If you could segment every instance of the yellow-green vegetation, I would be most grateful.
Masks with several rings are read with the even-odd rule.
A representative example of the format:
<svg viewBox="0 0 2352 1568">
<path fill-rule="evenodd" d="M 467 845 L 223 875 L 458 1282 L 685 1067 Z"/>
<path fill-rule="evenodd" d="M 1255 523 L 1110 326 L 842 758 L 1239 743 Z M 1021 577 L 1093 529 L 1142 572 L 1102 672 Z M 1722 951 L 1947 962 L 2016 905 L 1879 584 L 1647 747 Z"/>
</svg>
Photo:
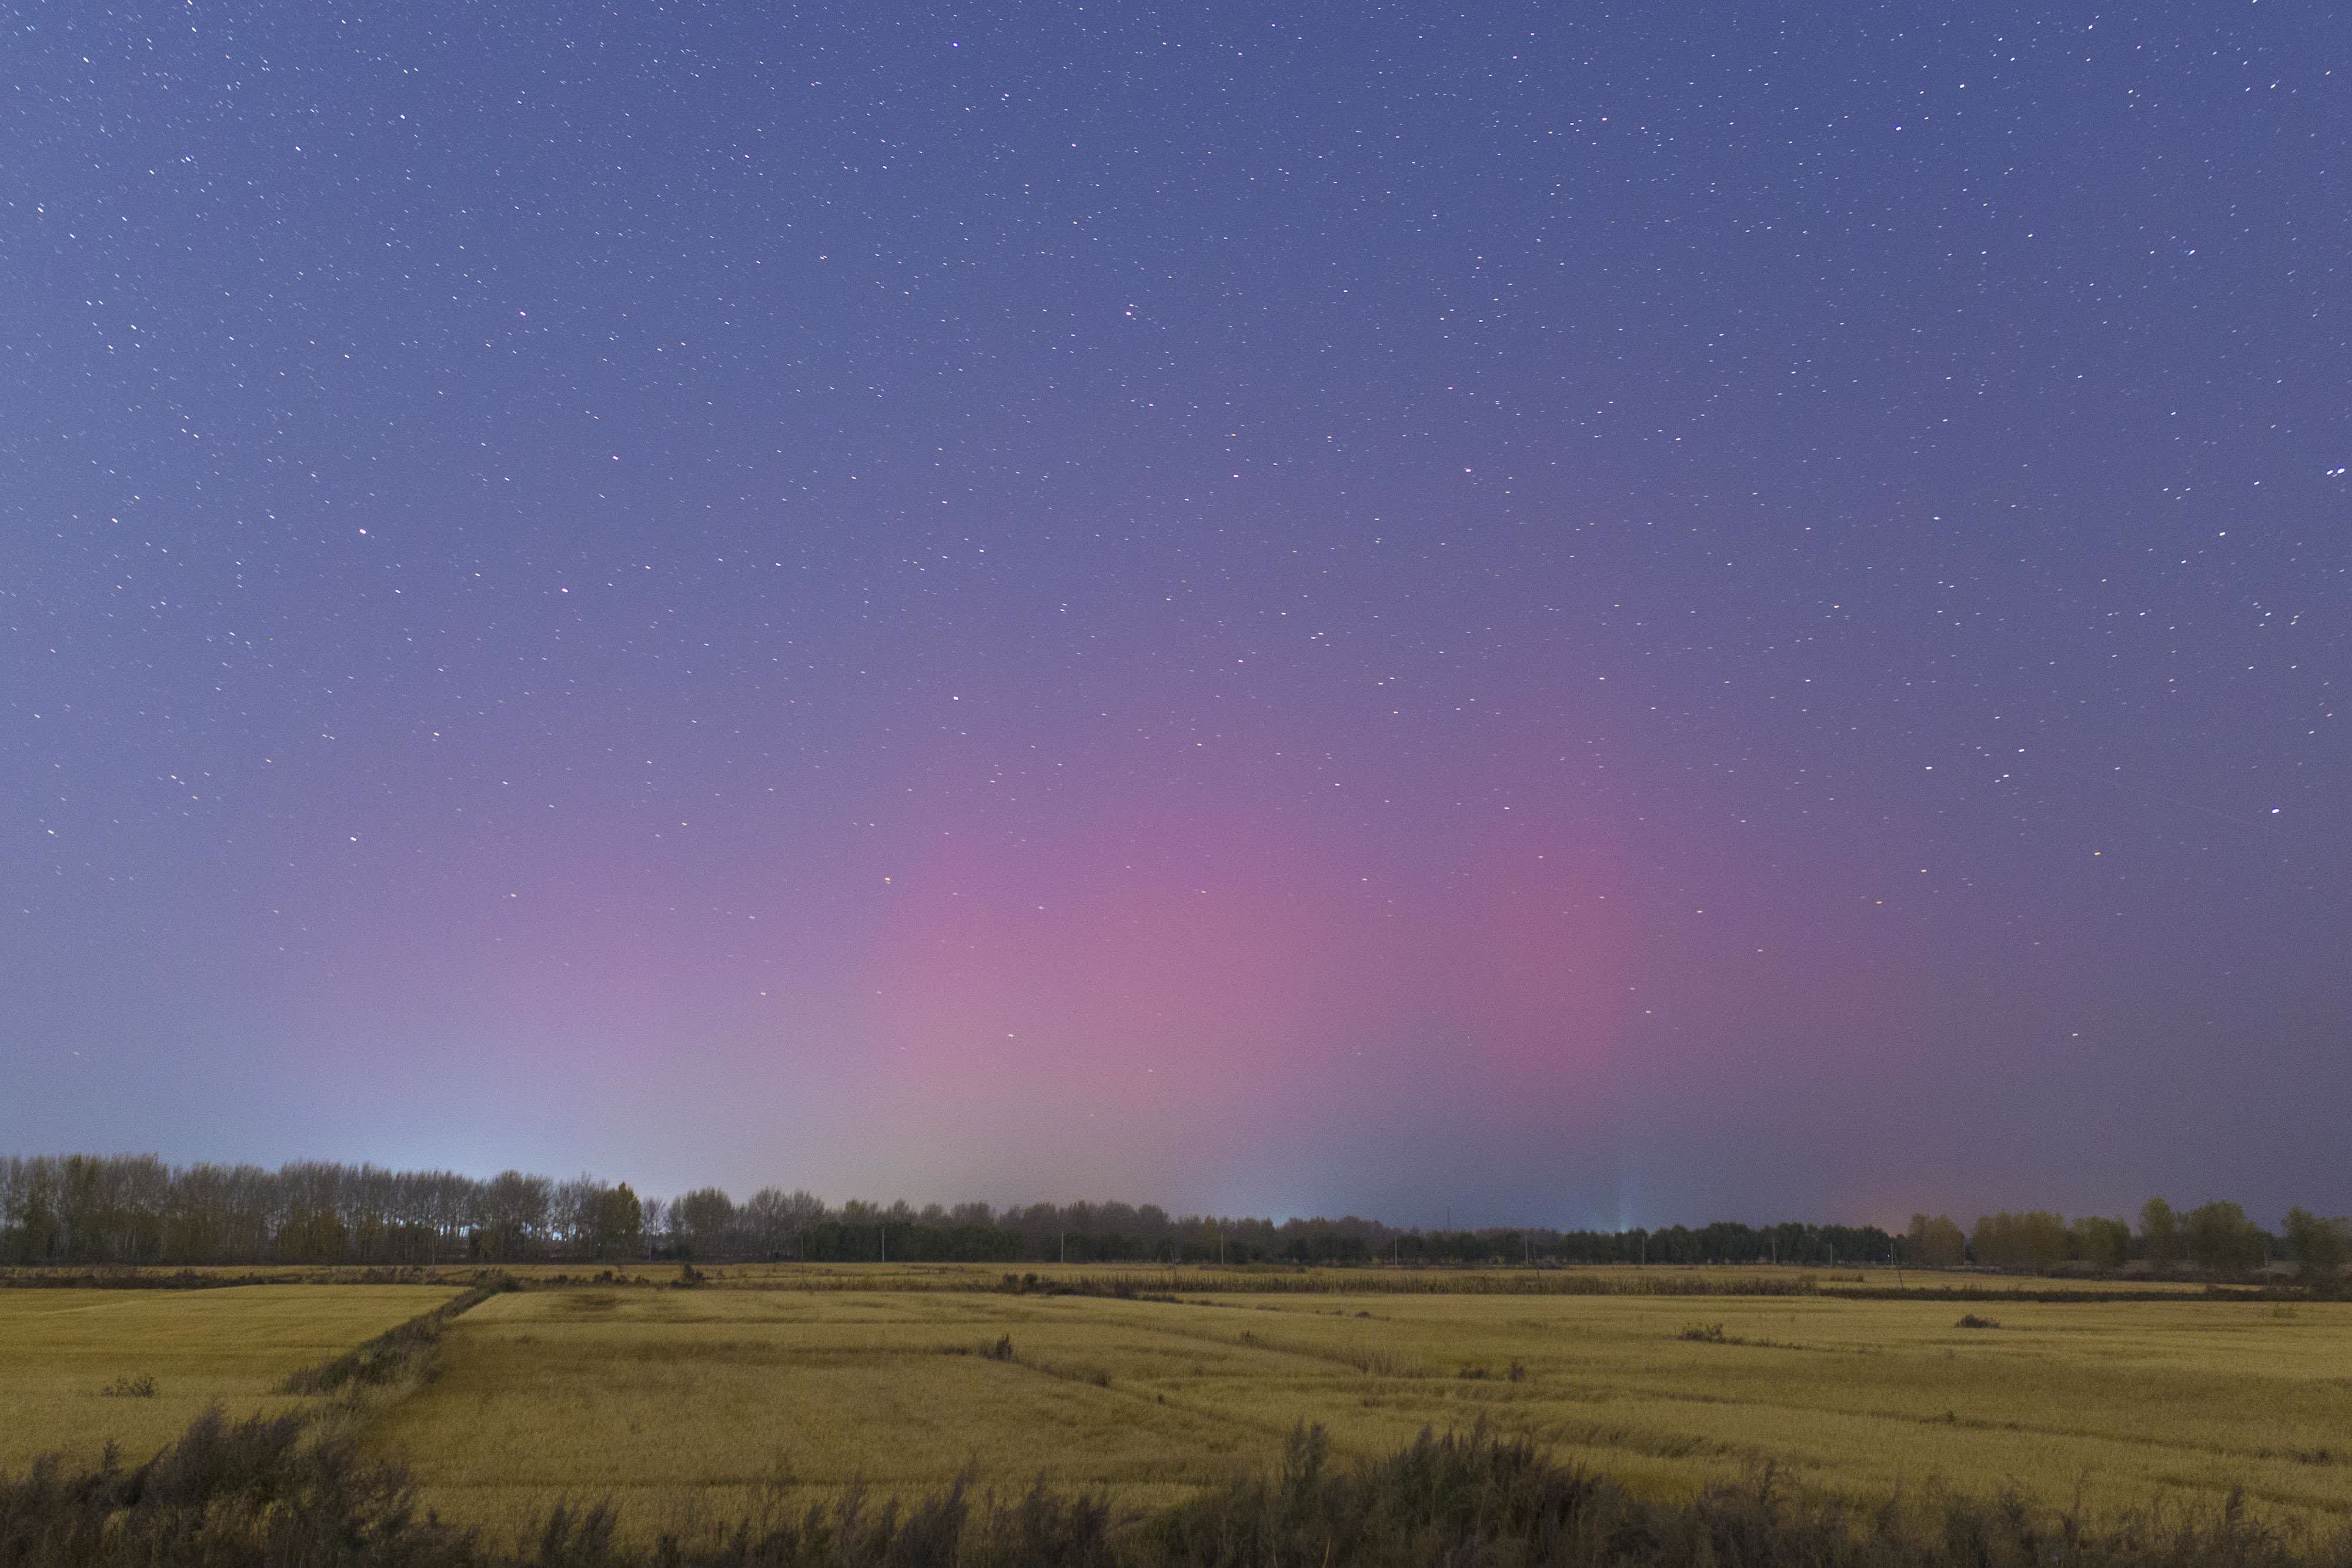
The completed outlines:
<svg viewBox="0 0 2352 1568">
<path fill-rule="evenodd" d="M 1662 1498 L 1744 1476 L 1769 1460 L 1796 1487 L 1859 1499 L 2015 1487 L 2042 1501 L 2105 1512 L 2163 1501 L 2214 1504 L 2240 1486 L 2255 1508 L 2308 1519 L 2352 1517 L 2352 1304 L 2244 1301 L 1979 1301 L 1781 1297 L 1454 1293 L 1250 1294 L 1179 1289 L 1177 1302 L 940 1288 L 772 1290 L 730 1270 L 729 1290 L 578 1285 L 495 1298 L 453 1322 L 440 1345 L 438 1377 L 377 1419 L 370 1447 L 415 1466 L 428 1503 L 462 1520 L 516 1527 L 558 1499 L 614 1500 L 639 1531 L 738 1513 L 764 1500 L 800 1504 L 858 1479 L 892 1493 L 935 1488 L 970 1466 L 983 1485 L 1016 1490 L 1035 1477 L 1139 1503 L 1169 1500 L 1275 1458 L 1294 1422 L 1321 1422 L 1342 1454 L 1369 1455 L 1483 1419 Z M 1137 1270 L 1137 1285 L 1156 1292 L 1166 1273 Z"/>
<path fill-rule="evenodd" d="M 210 1404 L 218 1401 L 234 1416 L 299 1408 L 310 1401 L 279 1392 L 288 1376 L 440 1305 L 458 1292 L 444 1286 L 352 1286 L 345 1287 L 261 1286 L 202 1290 L 30 1289 L 0 1291 L 0 1470 L 16 1470 L 44 1451 L 86 1462 L 111 1440 L 135 1463 L 174 1437 Z"/>
</svg>

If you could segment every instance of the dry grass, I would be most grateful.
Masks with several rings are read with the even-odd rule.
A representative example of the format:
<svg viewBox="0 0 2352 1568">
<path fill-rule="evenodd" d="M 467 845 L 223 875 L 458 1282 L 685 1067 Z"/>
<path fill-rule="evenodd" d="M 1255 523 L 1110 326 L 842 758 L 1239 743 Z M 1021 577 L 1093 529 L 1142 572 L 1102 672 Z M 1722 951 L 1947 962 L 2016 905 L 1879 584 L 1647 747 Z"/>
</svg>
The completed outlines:
<svg viewBox="0 0 2352 1568">
<path fill-rule="evenodd" d="M 970 1466 L 984 1487 L 1018 1488 L 1039 1475 L 1065 1486 L 1103 1487 L 1123 1503 L 1167 1502 L 1275 1457 L 1296 1420 L 1321 1421 L 1343 1454 L 1366 1456 L 1482 1418 L 1660 1497 L 1681 1497 L 1771 1460 L 1801 1489 L 1857 1499 L 2014 1486 L 2039 1500 L 2110 1512 L 2158 1500 L 2213 1504 L 2240 1486 L 2256 1509 L 2301 1519 L 2352 1519 L 2352 1442 L 2341 1417 L 2352 1382 L 2352 1304 L 2215 1301 L 2003 1302 L 1998 1330 L 1958 1330 L 1950 1302 L 1739 1297 L 1195 1294 L 1178 1303 L 900 1288 L 883 1291 L 573 1289 L 499 1297 L 454 1322 L 443 1343 L 439 1380 L 394 1408 L 372 1429 L 372 1448 L 415 1465 L 429 1502 L 462 1519 L 514 1526 L 560 1497 L 614 1500 L 638 1530 L 740 1512 L 764 1494 L 797 1504 L 860 1479 L 895 1493 L 939 1487 Z M 1009 1337 L 1011 1361 L 981 1354 Z"/>
<path fill-rule="evenodd" d="M 2024 1293 L 1964 1315 L 1930 1277 L 1928 1292 L 1898 1301 L 1837 1296 L 1835 1274 L 1811 1295 L 1515 1294 L 1528 1272 L 1037 1269 L 1040 1285 L 1128 1279 L 1153 1300 L 1001 1291 L 1002 1268 L 725 1268 L 702 1290 L 668 1289 L 677 1271 L 647 1267 L 585 1285 L 575 1264 L 570 1286 L 493 1298 L 446 1327 L 433 1379 L 370 1416 L 368 1450 L 415 1465 L 430 1503 L 460 1519 L 509 1528 L 561 1500 L 614 1500 L 635 1533 L 835 1495 L 856 1479 L 899 1496 L 940 1488 L 965 1470 L 1001 1491 L 1043 1478 L 1138 1505 L 1174 1502 L 1276 1458 L 1296 1421 L 1320 1421 L 1344 1457 L 1395 1451 L 1423 1427 L 1465 1429 L 1480 1420 L 1667 1500 L 1749 1474 L 1767 1459 L 1801 1490 L 1860 1500 L 2016 1488 L 2039 1501 L 2110 1514 L 2152 1502 L 2214 1506 L 2239 1487 L 2257 1511 L 2303 1521 L 2352 1521 L 2352 1303 L 2180 1299 L 2035 1301 Z M 285 1379 L 454 1296 L 447 1285 L 257 1286 L 200 1291 L 0 1290 L 0 1469 L 49 1448 L 87 1458 L 110 1437 L 140 1458 L 215 1399 L 236 1415 L 298 1408 Z M 1746 1289 L 1759 1270 L 1652 1271 Z"/>
<path fill-rule="evenodd" d="M 0 1470 L 14 1470 L 46 1450 L 87 1461 L 112 1439 L 134 1463 L 176 1436 L 215 1400 L 236 1416 L 298 1408 L 307 1401 L 279 1393 L 279 1385 L 297 1369 L 336 1354 L 451 1298 L 456 1291 L 437 1286 L 354 1286 L 329 1291 L 291 1285 L 200 1291 L 44 1290 L 0 1291 Z"/>
</svg>

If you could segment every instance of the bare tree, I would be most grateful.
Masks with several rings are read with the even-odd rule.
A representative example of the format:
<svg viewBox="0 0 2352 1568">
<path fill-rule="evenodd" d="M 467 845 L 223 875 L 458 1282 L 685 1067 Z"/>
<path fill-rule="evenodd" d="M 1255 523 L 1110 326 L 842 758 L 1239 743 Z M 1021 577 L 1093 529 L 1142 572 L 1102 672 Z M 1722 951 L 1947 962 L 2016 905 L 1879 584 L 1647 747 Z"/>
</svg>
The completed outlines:
<svg viewBox="0 0 2352 1568">
<path fill-rule="evenodd" d="M 2308 1284 L 2318 1286 L 2333 1283 L 2341 1272 L 2347 1252 L 2347 1230 L 2352 1224 L 2342 1218 L 2327 1219 L 2298 1207 L 2288 1211 L 2284 1229 L 2297 1262 L 2300 1277 Z"/>
<path fill-rule="evenodd" d="M 746 1249 L 753 1256 L 771 1260 L 782 1257 L 792 1247 L 796 1229 L 791 1212 L 791 1201 L 781 1188 L 766 1186 L 754 1193 L 739 1210 L 738 1222 Z"/>
<path fill-rule="evenodd" d="M 1947 1216 L 1914 1214 L 1906 1237 L 1906 1254 L 1910 1260 L 1928 1267 L 1951 1267 L 1961 1263 L 1966 1258 L 1966 1239 L 1958 1226 Z"/>
<path fill-rule="evenodd" d="M 696 1257 L 715 1257 L 721 1253 L 736 1218 L 736 1207 L 725 1190 L 713 1186 L 696 1189 L 679 1197 L 673 1205 L 673 1228 L 679 1242 L 692 1249 Z"/>
<path fill-rule="evenodd" d="M 2172 1207 L 2162 1197 L 2151 1197 L 2141 1207 L 2140 1223 L 2142 1241 L 2150 1264 L 2158 1272 L 2168 1271 L 2178 1260 L 2179 1249 L 2178 1224 Z"/>
</svg>

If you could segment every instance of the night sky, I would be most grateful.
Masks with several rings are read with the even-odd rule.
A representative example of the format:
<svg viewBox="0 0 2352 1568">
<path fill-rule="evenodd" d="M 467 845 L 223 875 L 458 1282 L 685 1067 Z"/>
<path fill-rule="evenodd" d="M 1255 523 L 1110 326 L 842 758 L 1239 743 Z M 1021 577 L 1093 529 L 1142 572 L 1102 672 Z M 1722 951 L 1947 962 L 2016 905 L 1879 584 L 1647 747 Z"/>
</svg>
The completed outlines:
<svg viewBox="0 0 2352 1568">
<path fill-rule="evenodd" d="M 1313 6 L 277 4 L 0 5 L 0 1149 L 596 1172 L 650 1190 L 805 1185 L 834 1198 L 1125 1198 L 1181 1208 L 1597 1226 L 2135 1207 L 2143 1197 L 2352 1207 L 2352 34 L 2321 4 Z"/>
</svg>

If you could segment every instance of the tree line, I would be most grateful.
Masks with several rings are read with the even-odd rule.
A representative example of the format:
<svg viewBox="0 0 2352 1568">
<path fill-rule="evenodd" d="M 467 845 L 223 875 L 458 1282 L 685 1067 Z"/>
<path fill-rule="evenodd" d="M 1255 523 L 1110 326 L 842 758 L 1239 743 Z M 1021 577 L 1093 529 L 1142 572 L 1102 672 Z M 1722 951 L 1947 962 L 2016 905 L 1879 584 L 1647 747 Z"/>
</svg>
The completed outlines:
<svg viewBox="0 0 2352 1568">
<path fill-rule="evenodd" d="M 2142 1206 L 2137 1228 L 2126 1218 L 2089 1216 L 2070 1221 L 2050 1211 L 2001 1212 L 1979 1218 L 1973 1229 L 1965 1233 L 1948 1216 L 1915 1214 L 1900 1245 L 1904 1261 L 1943 1268 L 1966 1263 L 2046 1271 L 2069 1262 L 2115 1271 L 2136 1260 L 2165 1274 L 2186 1264 L 2204 1273 L 2230 1277 L 2253 1272 L 2273 1261 L 2293 1260 L 2307 1281 L 2334 1281 L 2352 1249 L 2352 1219 L 2323 1218 L 2299 1206 L 2290 1210 L 2280 1233 L 2272 1234 L 2249 1218 L 2239 1203 L 2216 1200 L 2179 1214 L 2162 1197 L 2153 1197 Z"/>
<path fill-rule="evenodd" d="M 2125 1221 L 2032 1213 L 1987 1216 L 1968 1234 L 1946 1217 L 1916 1216 L 1903 1236 L 1873 1226 L 1716 1224 L 1614 1231 L 1498 1228 L 1422 1229 L 1354 1217 L 1287 1219 L 1172 1214 L 1151 1203 L 886 1205 L 854 1199 L 834 1206 L 806 1191 L 763 1187 L 740 1202 L 715 1186 L 661 1199 L 586 1175 L 565 1181 L 509 1170 L 491 1177 L 329 1163 L 169 1166 L 154 1155 L 0 1156 L 0 1261 L 25 1263 L 416 1265 L 592 1260 L 1356 1263 L 1736 1264 L 1773 1262 L 1810 1267 L 1895 1263 L 2052 1268 L 2071 1260 L 2110 1270 L 2141 1258 L 2163 1270 L 2184 1260 L 2213 1272 L 2243 1273 L 2284 1254 L 2329 1276 L 2343 1260 L 2344 1225 L 2294 1210 L 2282 1239 L 2259 1230 L 2235 1204 L 2210 1204 L 2179 1218 L 2158 1199 L 2145 1207 L 2137 1234 Z"/>
<path fill-rule="evenodd" d="M 702 1187 L 666 1200 L 589 1176 L 561 1181 L 509 1169 L 486 1180 L 451 1172 L 299 1161 L 273 1169 L 248 1165 L 169 1166 L 154 1155 L 0 1156 L 0 1261 L 19 1263 L 421 1265 L 569 1260 L 1115 1262 L 1686 1263 L 1775 1261 L 1819 1265 L 1888 1261 L 1899 1242 L 1878 1227 L 1718 1224 L 1618 1232 L 1503 1228 L 1420 1229 L 1354 1217 L 1285 1219 L 1171 1214 L 1158 1205 L 1113 1202 L 1015 1206 L 828 1203 L 806 1191 L 765 1187 L 739 1202 L 719 1187 Z"/>
<path fill-rule="evenodd" d="M 588 1176 L 560 1182 L 509 1170 L 485 1181 L 450 1171 L 401 1171 L 327 1162 L 295 1162 L 273 1170 L 251 1165 L 170 1166 L 152 1155 L 0 1156 L 0 1260 L 21 1263 L 58 1262 L 160 1264 L 352 1263 L 391 1266 L 462 1261 L 636 1256 L 645 1234 L 645 1208 L 630 1188 Z"/>
</svg>

